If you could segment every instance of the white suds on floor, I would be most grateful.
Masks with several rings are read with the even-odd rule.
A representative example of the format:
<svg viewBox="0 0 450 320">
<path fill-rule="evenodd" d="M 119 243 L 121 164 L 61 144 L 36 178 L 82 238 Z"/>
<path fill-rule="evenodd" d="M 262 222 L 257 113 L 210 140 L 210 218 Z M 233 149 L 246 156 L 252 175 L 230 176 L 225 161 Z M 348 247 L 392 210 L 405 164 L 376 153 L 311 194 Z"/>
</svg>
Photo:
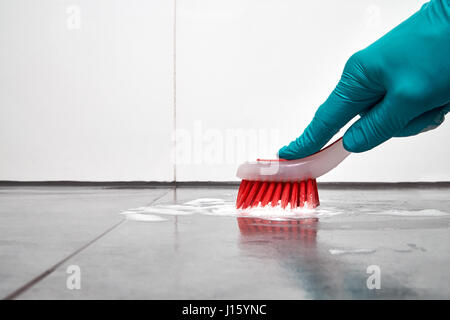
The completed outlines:
<svg viewBox="0 0 450 320">
<path fill-rule="evenodd" d="M 185 203 L 183 204 L 187 205 L 198 206 L 207 205 L 217 205 L 224 204 L 225 202 L 225 201 L 221 199 L 211 198 L 200 198 L 198 199 L 192 200 Z"/>
<path fill-rule="evenodd" d="M 388 210 L 377 212 L 368 212 L 365 214 L 384 215 L 400 216 L 411 217 L 434 217 L 447 216 L 450 214 L 449 213 L 434 209 L 428 209 L 412 211 L 404 210 L 398 210 L 392 209 L 394 210 Z"/>
<path fill-rule="evenodd" d="M 346 250 L 340 249 L 331 249 L 329 250 L 330 254 L 334 255 L 353 254 L 368 254 L 373 253 L 377 250 L 371 249 L 350 249 Z"/>
<path fill-rule="evenodd" d="M 129 213 L 124 213 L 126 217 L 127 220 L 139 221 L 148 222 L 152 222 L 167 221 L 167 219 L 165 219 L 159 216 L 146 214 L 131 212 L 127 212 Z"/>
<path fill-rule="evenodd" d="M 262 218 L 272 220 L 297 219 L 302 219 L 314 217 L 323 218 L 346 214 L 371 215 L 389 215 L 409 217 L 435 217 L 448 216 L 449 213 L 434 209 L 418 210 L 414 211 L 394 209 L 377 211 L 372 209 L 366 210 L 364 208 L 353 211 L 330 207 L 319 207 L 315 209 L 302 208 L 290 209 L 289 207 L 283 210 L 280 206 L 274 207 L 270 206 L 262 207 L 256 207 L 249 209 L 236 209 L 234 200 L 226 200 L 214 198 L 201 198 L 188 201 L 182 204 L 160 204 L 129 209 L 121 213 L 128 216 L 135 217 L 134 215 L 149 215 L 154 217 L 158 217 L 162 215 L 172 215 L 176 216 L 198 214 L 218 216 L 233 216 Z M 150 218 L 145 221 L 163 221 L 167 219 L 158 220 L 154 218 Z"/>
<path fill-rule="evenodd" d="M 191 208 L 182 206 L 174 205 L 155 205 L 155 206 L 130 209 L 127 211 L 130 211 L 142 213 L 159 214 L 166 215 L 189 215 L 193 213 L 198 210 L 195 208 Z"/>
</svg>

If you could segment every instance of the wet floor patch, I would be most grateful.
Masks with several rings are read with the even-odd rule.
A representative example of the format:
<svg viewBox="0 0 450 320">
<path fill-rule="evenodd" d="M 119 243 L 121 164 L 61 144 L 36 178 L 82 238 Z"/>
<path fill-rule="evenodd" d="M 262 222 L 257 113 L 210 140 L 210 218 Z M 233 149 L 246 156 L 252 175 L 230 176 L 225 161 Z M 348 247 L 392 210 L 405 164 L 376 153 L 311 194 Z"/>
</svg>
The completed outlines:
<svg viewBox="0 0 450 320">
<path fill-rule="evenodd" d="M 307 208 L 283 209 L 279 206 L 275 207 L 270 206 L 262 207 L 258 206 L 250 209 L 236 209 L 234 201 L 217 198 L 198 198 L 180 204 L 166 203 L 128 209 L 122 213 L 130 220 L 154 222 L 167 220 L 162 216 L 179 216 L 197 214 L 217 216 L 246 217 L 263 218 L 269 220 L 277 221 L 314 218 L 324 219 L 341 215 L 345 216 L 354 215 L 369 215 L 388 216 L 411 217 L 424 217 L 426 218 L 450 216 L 450 213 L 435 209 L 406 210 L 395 208 L 390 209 L 382 208 L 382 210 L 371 207 L 355 207 L 352 211 L 346 207 L 340 208 L 323 205 L 314 209 Z M 149 216 L 147 220 L 145 216 Z"/>
<path fill-rule="evenodd" d="M 377 251 L 373 249 L 329 249 L 330 254 L 335 255 L 354 254 L 369 254 L 374 253 Z"/>
</svg>

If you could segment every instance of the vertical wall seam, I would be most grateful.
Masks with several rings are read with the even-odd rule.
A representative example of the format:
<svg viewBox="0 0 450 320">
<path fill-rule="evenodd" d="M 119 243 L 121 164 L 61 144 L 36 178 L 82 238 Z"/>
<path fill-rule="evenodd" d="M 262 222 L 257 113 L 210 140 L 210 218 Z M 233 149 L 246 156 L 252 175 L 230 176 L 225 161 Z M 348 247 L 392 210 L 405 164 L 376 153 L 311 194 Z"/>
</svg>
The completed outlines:
<svg viewBox="0 0 450 320">
<path fill-rule="evenodd" d="M 173 0 L 173 7 L 174 5 L 173 12 L 173 133 L 172 137 L 173 141 L 173 180 L 175 184 L 177 180 L 177 158 L 176 160 L 177 151 L 176 153 L 177 147 L 176 135 L 177 125 L 177 109 L 176 92 L 177 86 L 176 88 L 177 83 L 176 78 L 176 44 L 177 36 L 176 32 L 177 24 L 177 0 Z"/>
</svg>

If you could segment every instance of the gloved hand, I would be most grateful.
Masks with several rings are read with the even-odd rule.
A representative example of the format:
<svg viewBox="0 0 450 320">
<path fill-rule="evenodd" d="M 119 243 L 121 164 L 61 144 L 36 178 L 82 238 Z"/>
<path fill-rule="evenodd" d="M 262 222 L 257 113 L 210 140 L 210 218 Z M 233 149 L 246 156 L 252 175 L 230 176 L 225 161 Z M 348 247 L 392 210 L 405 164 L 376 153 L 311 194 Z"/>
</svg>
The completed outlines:
<svg viewBox="0 0 450 320">
<path fill-rule="evenodd" d="M 445 114 L 450 111 L 450 0 L 432 0 L 424 5 L 419 11 L 370 46 L 352 55 L 346 64 L 340 81 L 325 103 L 320 106 L 311 122 L 300 137 L 279 150 L 278 157 L 289 160 L 302 158 L 318 151 L 345 125 L 358 114 L 362 116 L 346 132 L 343 139 L 345 149 L 351 152 L 363 152 L 371 149 L 391 138 L 410 136 L 436 128 L 444 121 Z"/>
</svg>

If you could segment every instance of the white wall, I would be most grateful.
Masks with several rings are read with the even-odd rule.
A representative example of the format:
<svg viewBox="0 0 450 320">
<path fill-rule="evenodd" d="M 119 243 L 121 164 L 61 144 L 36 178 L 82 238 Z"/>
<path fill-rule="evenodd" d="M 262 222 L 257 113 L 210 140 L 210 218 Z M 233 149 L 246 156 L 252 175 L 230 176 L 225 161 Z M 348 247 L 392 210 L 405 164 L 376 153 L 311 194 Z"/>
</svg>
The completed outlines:
<svg viewBox="0 0 450 320">
<path fill-rule="evenodd" d="M 169 155 L 172 127 L 172 101 L 173 97 L 172 62 L 173 4 L 169 1 L 107 0 L 62 1 L 58 0 L 1 0 L 0 8 L 0 180 L 172 180 Z M 80 8 L 80 24 L 77 25 L 76 12 Z"/>
<path fill-rule="evenodd" d="M 173 108 L 173 0 L 128 0 L 44 1 L 2 0 L 0 4 L 0 149 L 0 180 L 173 180 L 171 143 Z M 309 1 L 287 0 L 177 0 L 176 100 L 177 112 L 177 180 L 233 180 L 237 165 L 247 158 L 272 157 L 280 147 L 299 135 L 337 82 L 346 60 L 351 54 L 369 44 L 420 8 L 422 0 L 327 0 Z M 327 181 L 450 181 L 447 147 L 450 126 L 447 122 L 439 129 L 413 138 L 392 140 L 371 152 L 351 156 L 339 167 L 320 180 Z M 81 7 L 81 29 L 67 29 L 67 6 Z"/>
</svg>

